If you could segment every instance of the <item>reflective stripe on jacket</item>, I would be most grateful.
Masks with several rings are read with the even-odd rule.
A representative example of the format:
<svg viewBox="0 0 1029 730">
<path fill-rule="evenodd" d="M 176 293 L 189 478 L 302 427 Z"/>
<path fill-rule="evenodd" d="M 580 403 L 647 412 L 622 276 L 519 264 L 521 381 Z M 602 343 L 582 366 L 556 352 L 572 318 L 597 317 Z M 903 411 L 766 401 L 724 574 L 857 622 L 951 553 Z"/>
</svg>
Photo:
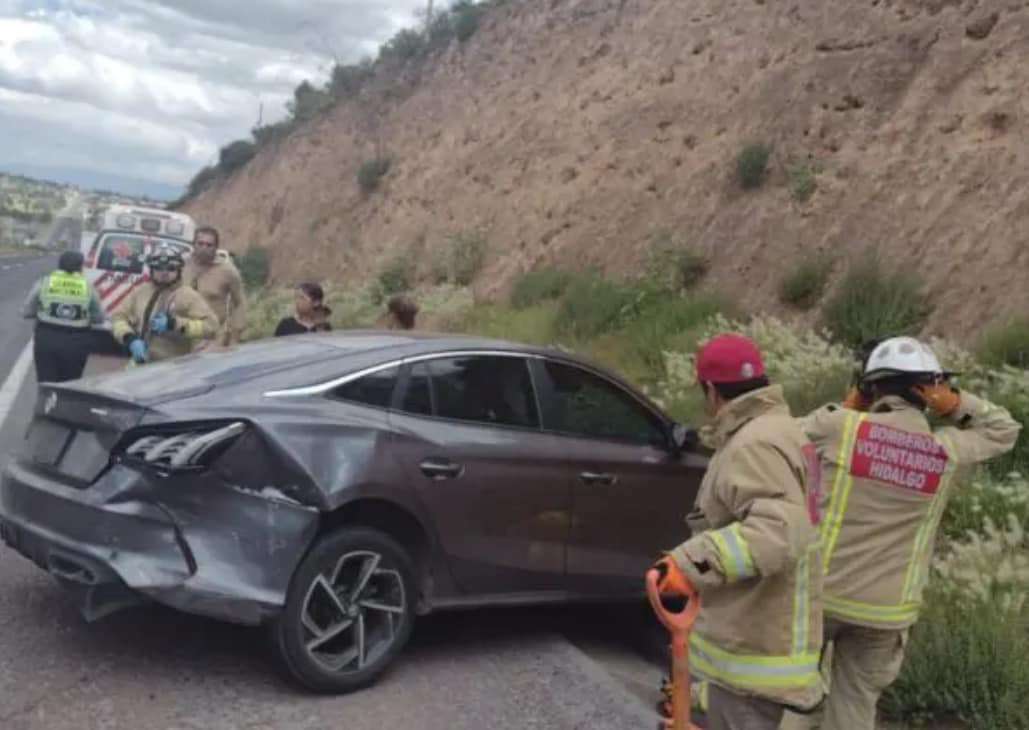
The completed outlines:
<svg viewBox="0 0 1029 730">
<path fill-rule="evenodd" d="M 811 521 L 806 496 L 810 475 L 804 447 L 811 448 L 786 405 L 780 386 L 771 386 L 734 399 L 717 415 L 713 443 L 716 449 L 698 494 L 697 509 L 688 519 L 695 535 L 671 554 L 681 564 L 707 562 L 711 567 L 700 586 L 702 611 L 691 637 L 691 668 L 698 676 L 734 692 L 756 696 L 803 709 L 817 705 L 823 693 L 818 668 L 821 645 L 821 591 L 822 565 L 818 549 L 818 531 Z"/>
<path fill-rule="evenodd" d="M 83 274 L 58 270 L 45 277 L 40 287 L 38 295 L 38 308 L 36 314 L 37 321 L 52 325 L 81 329 L 89 328 L 92 320 L 91 311 L 92 294 L 90 285 Z"/>
<path fill-rule="evenodd" d="M 198 341 L 213 338 L 219 330 L 218 319 L 200 294 L 180 282 L 160 289 L 148 281 L 135 289 L 112 315 L 112 334 L 119 343 L 123 343 L 125 336 L 132 333 L 148 341 L 150 361 L 158 361 L 191 353 Z M 175 331 L 158 334 L 149 333 L 149 318 L 164 312 L 174 317 L 176 325 Z"/>
<path fill-rule="evenodd" d="M 948 501 L 964 469 L 1012 449 L 1021 427 L 1005 409 L 963 392 L 959 409 L 952 417 L 954 425 L 933 432 L 923 412 L 898 396 L 883 397 L 866 414 L 830 404 L 800 421 L 822 457 L 827 492 L 823 504 L 822 540 L 825 571 L 825 613 L 842 621 L 872 628 L 903 629 L 917 622 L 938 527 Z"/>
</svg>

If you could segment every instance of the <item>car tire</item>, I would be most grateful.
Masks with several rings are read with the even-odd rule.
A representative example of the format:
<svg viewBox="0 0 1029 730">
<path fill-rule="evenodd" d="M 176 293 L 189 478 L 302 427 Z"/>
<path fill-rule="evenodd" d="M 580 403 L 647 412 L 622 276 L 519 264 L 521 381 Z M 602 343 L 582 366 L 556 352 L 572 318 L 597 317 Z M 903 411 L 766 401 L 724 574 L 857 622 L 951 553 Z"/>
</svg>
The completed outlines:
<svg viewBox="0 0 1029 730">
<path fill-rule="evenodd" d="M 415 584 L 412 560 L 402 547 L 388 535 L 370 528 L 344 528 L 320 538 L 297 569 L 291 581 L 284 610 L 271 626 L 273 646 L 281 667 L 292 679 L 313 692 L 329 694 L 348 693 L 372 684 L 394 661 L 409 639 L 414 624 Z"/>
</svg>

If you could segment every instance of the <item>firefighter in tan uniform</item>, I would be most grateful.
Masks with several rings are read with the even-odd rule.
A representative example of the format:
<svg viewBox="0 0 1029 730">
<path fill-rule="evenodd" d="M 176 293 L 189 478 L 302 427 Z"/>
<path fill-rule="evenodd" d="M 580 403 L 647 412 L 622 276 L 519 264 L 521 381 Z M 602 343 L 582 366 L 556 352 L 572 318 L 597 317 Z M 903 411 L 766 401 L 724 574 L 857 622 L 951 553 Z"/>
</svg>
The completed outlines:
<svg viewBox="0 0 1029 730">
<path fill-rule="evenodd" d="M 818 667 L 822 636 L 822 569 L 809 489 L 817 478 L 818 456 L 790 413 L 780 386 L 769 386 L 760 352 L 752 342 L 734 334 L 711 339 L 697 355 L 697 376 L 705 394 L 708 413 L 714 417 L 712 442 L 716 449 L 701 486 L 695 510 L 687 517 L 693 536 L 656 565 L 663 576 L 662 591 L 680 593 L 684 578 L 698 588 L 702 610 L 690 639 L 690 668 L 706 687 L 708 727 L 717 730 L 775 730 L 788 707 L 808 712 L 822 700 L 823 692 Z"/>
<path fill-rule="evenodd" d="M 183 279 L 188 286 L 202 295 L 218 319 L 220 330 L 214 341 L 221 345 L 237 345 L 246 326 L 247 314 L 247 303 L 241 276 L 237 268 L 227 256 L 219 257 L 219 232 L 213 227 L 201 227 L 195 233 L 193 251 L 184 268 Z"/>
<path fill-rule="evenodd" d="M 826 642 L 833 641 L 830 689 L 821 730 L 874 730 L 877 700 L 900 672 L 909 627 L 917 621 L 939 522 L 962 469 L 1012 450 L 1021 428 L 1005 409 L 952 387 L 932 350 L 910 336 L 887 339 L 872 350 L 865 365 L 859 393 L 853 390 L 844 407 L 827 405 L 800 422 L 821 455 L 827 499 L 823 501 L 822 540 L 825 587 Z M 928 409 L 950 424 L 933 432 L 926 415 Z"/>
<path fill-rule="evenodd" d="M 127 347 L 135 365 L 181 356 L 192 352 L 197 342 L 214 338 L 218 331 L 218 320 L 202 296 L 182 283 L 183 257 L 171 247 L 161 246 L 148 256 L 147 261 L 151 279 L 133 291 L 112 317 L 113 337 Z"/>
</svg>

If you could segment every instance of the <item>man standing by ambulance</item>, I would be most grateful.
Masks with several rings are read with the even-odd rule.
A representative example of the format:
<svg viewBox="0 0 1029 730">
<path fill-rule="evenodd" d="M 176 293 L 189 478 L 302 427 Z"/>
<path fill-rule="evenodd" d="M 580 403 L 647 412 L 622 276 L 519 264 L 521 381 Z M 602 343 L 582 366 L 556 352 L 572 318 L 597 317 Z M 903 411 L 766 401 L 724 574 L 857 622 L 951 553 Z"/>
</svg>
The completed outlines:
<svg viewBox="0 0 1029 730">
<path fill-rule="evenodd" d="M 952 387 L 932 349 L 912 337 L 896 337 L 881 342 L 868 356 L 860 386 L 842 406 L 828 405 L 800 421 L 818 450 L 823 464 L 824 482 L 829 492 L 822 523 L 823 563 L 825 570 L 825 639 L 833 642 L 830 689 L 820 730 L 874 730 L 877 700 L 900 672 L 909 627 L 917 621 L 939 523 L 962 468 L 978 464 L 1013 449 L 1021 427 L 1005 409 Z M 934 432 L 925 414 L 928 410 L 950 424 Z"/>
<path fill-rule="evenodd" d="M 822 700 L 822 686 L 818 668 L 822 634 L 821 591 L 822 573 L 817 530 L 807 494 L 817 486 L 817 455 L 789 411 L 780 386 L 769 385 L 759 349 L 749 340 L 735 334 L 712 338 L 698 353 L 696 368 L 709 416 L 713 416 L 713 455 L 698 494 L 696 510 L 687 517 L 693 536 L 657 564 L 663 592 L 672 593 L 688 579 L 700 592 L 701 612 L 690 638 L 691 671 L 707 684 L 707 727 L 716 730 L 777 730 L 787 707 L 807 712 Z"/>
<path fill-rule="evenodd" d="M 215 340 L 220 345 L 237 345 L 246 326 L 247 304 L 241 275 L 228 256 L 219 257 L 220 236 L 216 228 L 206 226 L 197 229 L 194 238 L 193 251 L 183 270 L 183 281 L 191 288 L 202 295 L 219 320 L 220 330 Z"/>
</svg>

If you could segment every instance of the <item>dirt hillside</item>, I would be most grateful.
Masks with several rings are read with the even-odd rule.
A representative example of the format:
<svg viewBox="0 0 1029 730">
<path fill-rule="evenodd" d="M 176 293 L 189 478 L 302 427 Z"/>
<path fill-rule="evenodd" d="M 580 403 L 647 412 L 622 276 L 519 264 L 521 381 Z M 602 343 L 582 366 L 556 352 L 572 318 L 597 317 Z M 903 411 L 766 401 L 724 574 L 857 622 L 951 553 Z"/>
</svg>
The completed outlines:
<svg viewBox="0 0 1029 730">
<path fill-rule="evenodd" d="M 1029 2 L 1006 0 L 866 0 L 860 3 L 817 0 L 513 0 L 487 14 L 477 35 L 407 74 L 408 84 L 343 103 L 262 152 L 235 176 L 187 204 L 186 212 L 222 228 L 229 247 L 270 246 L 275 279 L 361 280 L 400 252 L 421 257 L 424 273 L 452 234 L 479 231 L 490 244 L 488 262 L 475 283 L 480 297 L 499 296 L 517 273 L 542 265 L 599 266 L 612 273 L 637 271 L 654 237 L 666 232 L 711 257 L 713 267 L 706 284 L 739 298 L 747 309 L 775 309 L 779 279 L 797 260 L 823 250 L 858 257 L 877 247 L 894 263 L 923 273 L 936 306 L 929 330 L 973 336 L 984 321 L 1029 310 Z M 735 159 L 745 144 L 757 141 L 774 145 L 770 177 L 761 189 L 743 192 L 735 178 Z M 378 145 L 395 161 L 379 190 L 365 197 L 355 179 L 360 164 L 374 156 Z M 816 166 L 817 191 L 803 204 L 791 195 L 789 169 L 800 162 Z"/>
</svg>

